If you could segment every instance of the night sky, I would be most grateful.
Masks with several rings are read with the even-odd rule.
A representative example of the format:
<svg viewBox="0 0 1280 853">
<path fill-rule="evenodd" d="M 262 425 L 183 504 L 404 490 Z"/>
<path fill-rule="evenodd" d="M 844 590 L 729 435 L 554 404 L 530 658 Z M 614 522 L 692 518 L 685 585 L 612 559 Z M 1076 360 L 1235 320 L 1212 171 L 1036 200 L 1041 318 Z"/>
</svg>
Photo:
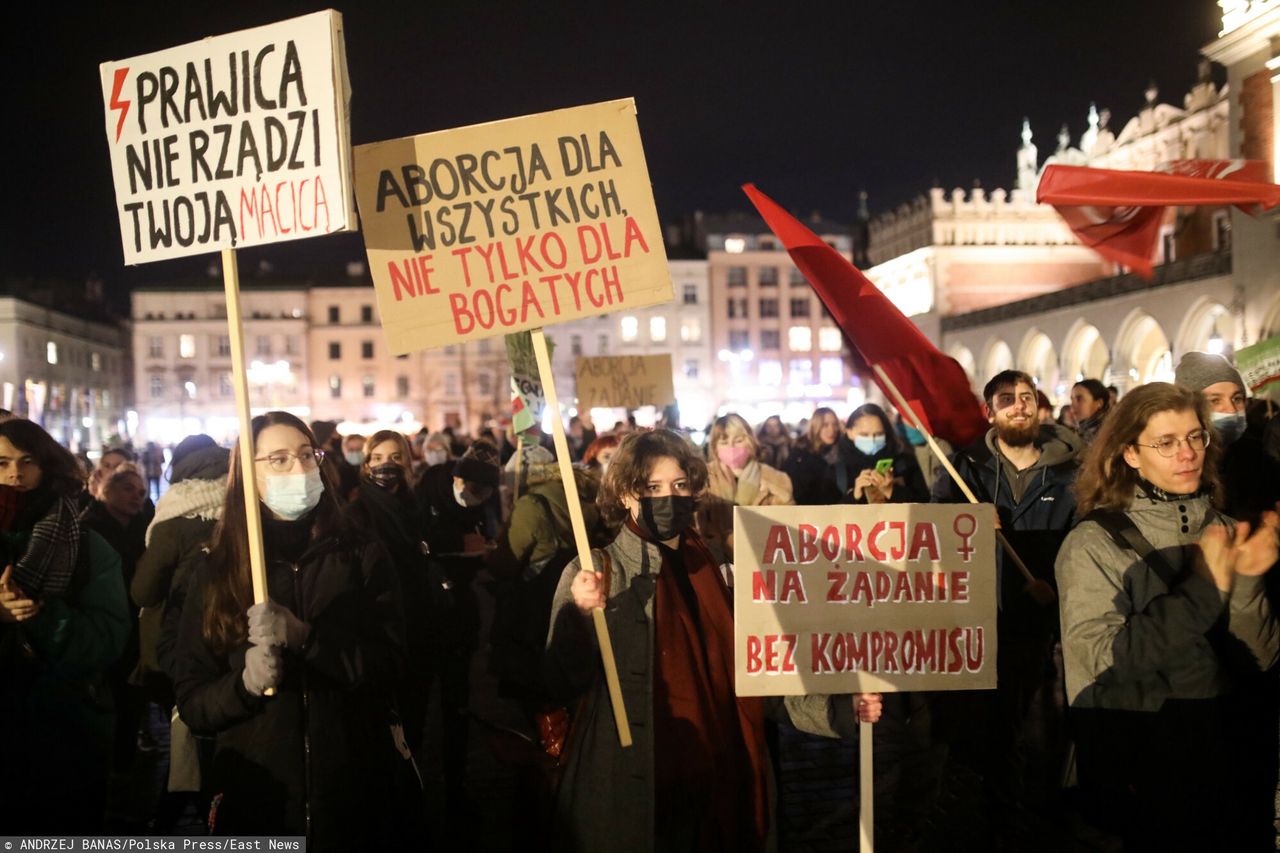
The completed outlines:
<svg viewBox="0 0 1280 853">
<path fill-rule="evenodd" d="M 1029 116 L 1042 157 L 1053 150 L 1063 121 L 1077 142 L 1091 100 L 1112 111 L 1114 132 L 1143 106 L 1143 88 L 1154 79 L 1164 101 L 1178 104 L 1196 78 L 1197 50 L 1216 36 L 1221 14 L 1214 0 L 994 2 L 691 3 L 610 3 L 376 2 L 331 4 L 344 13 L 356 144 L 621 97 L 634 96 L 660 216 L 667 222 L 698 209 L 714 213 L 748 208 L 737 186 L 751 180 L 791 209 L 848 222 L 865 187 L 874 214 L 903 202 L 933 186 L 1012 186 L 1021 119 Z M 132 284 L 202 272 L 214 257 L 124 268 L 114 210 L 98 64 L 326 8 L 318 3 L 171 3 L 114 3 L 87 12 L 49 1 L 25 7 L 23 24 L 8 28 L 2 59 L 6 82 L 3 272 L 7 277 L 101 277 L 118 297 Z M 358 234 L 294 242 L 242 253 L 242 270 L 268 258 L 279 270 L 314 273 L 364 256 Z"/>
</svg>

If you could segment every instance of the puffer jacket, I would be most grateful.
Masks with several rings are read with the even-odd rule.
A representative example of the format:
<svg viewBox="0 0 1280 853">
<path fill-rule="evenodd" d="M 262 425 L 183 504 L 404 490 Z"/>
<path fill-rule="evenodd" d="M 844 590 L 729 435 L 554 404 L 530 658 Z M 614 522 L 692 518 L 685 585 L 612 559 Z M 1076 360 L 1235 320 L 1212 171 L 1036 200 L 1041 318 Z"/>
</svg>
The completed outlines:
<svg viewBox="0 0 1280 853">
<path fill-rule="evenodd" d="M 183 607 L 174 665 L 175 689 L 181 716 L 195 734 L 216 736 L 216 753 L 206 772 L 206 790 L 216 798 L 215 833 L 307 835 L 309 850 L 378 849 L 383 834 L 396 832 L 390 807 L 395 798 L 396 745 L 391 730 L 390 696 L 398 673 L 403 642 L 395 574 L 381 545 L 332 536 L 312 543 L 294 564 L 283 560 L 267 537 L 267 583 L 269 597 L 311 625 L 305 648 L 285 651 L 283 682 L 274 697 L 254 697 L 243 686 L 246 641 L 224 655 L 216 653 L 203 636 L 202 622 L 212 567 L 206 558 L 198 566 Z"/>
<path fill-rule="evenodd" d="M 1210 524 L 1232 524 L 1231 520 L 1215 512 L 1207 497 L 1162 501 L 1140 492 L 1124 512 L 1178 575 L 1172 589 L 1132 550 L 1122 549 L 1096 521 L 1084 520 L 1068 536 L 1055 564 L 1060 598 L 1063 651 L 1068 701 L 1075 708 L 1157 712 L 1167 699 L 1201 699 L 1220 696 L 1231 682 L 1221 654 L 1207 635 L 1221 619 L 1225 624 L 1228 644 L 1252 658 L 1257 668 L 1266 670 L 1280 658 L 1280 632 L 1263 590 L 1263 578 L 1238 576 L 1230 593 L 1220 592 L 1212 582 L 1191 571 L 1192 546 Z"/>
</svg>

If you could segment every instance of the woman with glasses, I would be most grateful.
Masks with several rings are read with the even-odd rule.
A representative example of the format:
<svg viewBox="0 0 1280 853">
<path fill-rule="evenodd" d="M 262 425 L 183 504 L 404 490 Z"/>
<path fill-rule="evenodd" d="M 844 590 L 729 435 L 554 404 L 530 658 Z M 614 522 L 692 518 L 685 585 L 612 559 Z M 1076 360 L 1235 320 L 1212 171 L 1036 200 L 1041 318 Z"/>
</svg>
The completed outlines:
<svg viewBox="0 0 1280 853">
<path fill-rule="evenodd" d="M 196 734 L 216 737 L 216 749 L 204 781 L 212 801 L 208 823 L 217 835 L 306 835 L 310 850 L 387 849 L 410 815 L 395 804 L 397 771 L 409 763 L 403 735 L 391 727 L 390 695 L 400 671 L 402 630 L 395 573 L 384 551 L 344 522 L 331 486 L 320 471 L 322 456 L 308 427 L 290 413 L 270 412 L 253 420 L 254 475 L 260 499 L 268 601 L 254 605 L 240 453 L 233 451 L 224 512 L 183 606 L 174 664 L 175 687 L 181 716 Z"/>
<path fill-rule="evenodd" d="M 1239 819 L 1250 797 L 1271 797 L 1275 790 L 1243 790 L 1244 767 L 1261 745 L 1243 743 L 1238 719 L 1233 719 L 1233 688 L 1242 676 L 1271 668 L 1278 656 L 1277 625 L 1263 591 L 1263 575 L 1277 560 L 1277 514 L 1269 512 L 1256 530 L 1222 516 L 1215 508 L 1219 489 L 1216 475 L 1219 452 L 1207 404 L 1196 391 L 1155 382 L 1129 392 L 1110 413 L 1084 459 L 1076 486 L 1081 523 L 1067 536 L 1055 564 L 1061 602 L 1063 658 L 1081 784 L 1098 820 L 1124 836 L 1127 849 L 1257 849 L 1247 821 Z"/>
</svg>

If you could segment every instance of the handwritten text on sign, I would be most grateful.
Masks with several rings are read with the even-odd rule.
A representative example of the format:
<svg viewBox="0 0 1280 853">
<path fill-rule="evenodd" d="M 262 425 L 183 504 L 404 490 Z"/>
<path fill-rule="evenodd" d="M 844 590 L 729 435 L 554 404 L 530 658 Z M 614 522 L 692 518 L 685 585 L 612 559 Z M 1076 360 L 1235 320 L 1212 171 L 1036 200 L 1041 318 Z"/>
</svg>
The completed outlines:
<svg viewBox="0 0 1280 853">
<path fill-rule="evenodd" d="M 736 686 L 738 695 L 789 695 L 857 692 L 993 688 L 996 683 L 996 603 L 994 533 L 990 507 L 963 505 L 892 504 L 875 506 L 735 507 L 736 563 L 734 573 Z"/>
<path fill-rule="evenodd" d="M 670 353 L 647 356 L 622 356 L 578 357 L 576 364 L 576 390 L 579 410 L 597 407 L 617 407 L 636 408 L 648 405 L 662 407 L 675 402 L 674 383 Z"/>
<path fill-rule="evenodd" d="M 260 245 L 347 230 L 352 222 L 345 87 L 340 14 L 326 11 L 99 66 L 125 263 L 134 264 L 218 251 L 224 248 Z"/>
<path fill-rule="evenodd" d="M 389 346 L 397 354 L 548 325 L 552 323 L 671 300 L 671 283 L 632 100 L 626 99 L 356 147 L 355 182 L 367 252 Z"/>
</svg>

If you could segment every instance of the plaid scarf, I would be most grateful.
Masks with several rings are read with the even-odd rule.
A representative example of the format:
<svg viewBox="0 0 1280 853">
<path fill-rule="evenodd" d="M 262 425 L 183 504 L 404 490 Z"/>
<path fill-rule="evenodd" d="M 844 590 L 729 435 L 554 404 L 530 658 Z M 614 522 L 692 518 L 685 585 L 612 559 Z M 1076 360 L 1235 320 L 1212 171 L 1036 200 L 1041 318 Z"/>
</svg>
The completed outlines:
<svg viewBox="0 0 1280 853">
<path fill-rule="evenodd" d="M 25 553 L 14 566 L 14 579 L 28 595 L 43 597 L 64 595 L 70 585 L 78 557 L 81 535 L 78 511 L 75 501 L 63 496 L 56 496 L 42 517 L 33 525 L 29 542 Z"/>
</svg>

